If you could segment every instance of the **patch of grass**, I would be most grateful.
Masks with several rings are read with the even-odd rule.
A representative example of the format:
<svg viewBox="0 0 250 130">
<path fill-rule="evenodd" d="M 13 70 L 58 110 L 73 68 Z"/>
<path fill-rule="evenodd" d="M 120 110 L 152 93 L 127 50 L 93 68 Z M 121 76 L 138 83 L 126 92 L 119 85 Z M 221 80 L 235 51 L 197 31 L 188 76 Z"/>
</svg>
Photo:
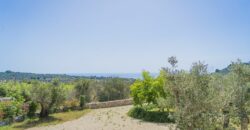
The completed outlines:
<svg viewBox="0 0 250 130">
<path fill-rule="evenodd" d="M 0 127 L 0 130 L 22 130 L 27 129 L 33 127 L 39 127 L 43 126 L 54 125 L 59 124 L 64 122 L 69 121 L 80 118 L 81 117 L 91 111 L 89 110 L 91 109 L 88 109 L 79 111 L 74 111 L 59 113 L 52 114 L 47 118 L 41 119 L 37 118 L 33 119 L 28 119 L 23 122 L 17 123 L 15 123 L 9 126 Z"/>
<path fill-rule="evenodd" d="M 128 113 L 129 116 L 137 119 L 141 119 L 145 121 L 161 123 L 174 123 L 175 121 L 171 113 L 167 112 L 153 111 L 152 110 L 148 111 L 144 108 L 140 107 L 133 107 Z"/>
</svg>

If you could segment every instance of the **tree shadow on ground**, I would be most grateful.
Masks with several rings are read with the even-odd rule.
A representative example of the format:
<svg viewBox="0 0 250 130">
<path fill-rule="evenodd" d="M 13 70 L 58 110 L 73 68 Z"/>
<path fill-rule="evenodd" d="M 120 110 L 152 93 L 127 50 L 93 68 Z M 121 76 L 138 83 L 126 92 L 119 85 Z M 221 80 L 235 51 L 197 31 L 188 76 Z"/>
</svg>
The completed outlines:
<svg viewBox="0 0 250 130">
<path fill-rule="evenodd" d="M 18 125 L 14 126 L 14 128 L 23 129 L 27 129 L 33 127 L 39 126 L 43 126 L 55 124 L 58 122 L 62 121 L 63 120 L 53 117 L 50 116 L 46 118 L 36 119 L 30 119 L 27 121 Z"/>
</svg>

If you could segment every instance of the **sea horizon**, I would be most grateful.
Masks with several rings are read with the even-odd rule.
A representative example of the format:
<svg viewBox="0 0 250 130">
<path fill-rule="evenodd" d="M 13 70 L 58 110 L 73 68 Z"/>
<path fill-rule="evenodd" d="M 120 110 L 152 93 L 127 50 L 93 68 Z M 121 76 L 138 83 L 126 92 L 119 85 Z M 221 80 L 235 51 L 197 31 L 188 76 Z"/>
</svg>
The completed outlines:
<svg viewBox="0 0 250 130">
<path fill-rule="evenodd" d="M 140 73 L 69 73 L 66 75 L 75 76 L 81 76 L 92 77 L 96 76 L 97 77 L 111 77 L 115 78 L 113 77 L 124 78 L 131 78 L 135 79 L 142 78 L 142 74 Z M 151 74 L 151 76 L 155 77 L 159 74 L 154 72 L 149 74 Z"/>
</svg>

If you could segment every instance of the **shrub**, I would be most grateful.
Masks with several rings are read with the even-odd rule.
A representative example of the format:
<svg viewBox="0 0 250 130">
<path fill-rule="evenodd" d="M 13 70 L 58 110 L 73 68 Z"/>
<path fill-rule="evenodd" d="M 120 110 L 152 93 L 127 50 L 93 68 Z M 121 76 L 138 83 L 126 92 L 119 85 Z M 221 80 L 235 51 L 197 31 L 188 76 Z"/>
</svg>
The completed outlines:
<svg viewBox="0 0 250 130">
<path fill-rule="evenodd" d="M 2 109 L 0 109 L 0 122 L 4 117 L 4 113 Z"/>
<path fill-rule="evenodd" d="M 145 108 L 141 107 L 133 107 L 128 113 L 129 116 L 137 119 L 141 119 L 145 121 L 153 122 L 164 123 L 173 123 L 175 122 L 174 118 L 171 113 L 166 112 L 154 111 L 147 111 Z"/>
<path fill-rule="evenodd" d="M 6 106 L 3 110 L 4 114 L 4 118 L 8 123 L 12 123 L 14 120 L 15 115 L 16 117 L 17 107 L 13 105 L 9 105 L 11 106 Z"/>
<path fill-rule="evenodd" d="M 73 100 L 68 100 L 63 103 L 63 111 L 66 111 L 74 109 L 78 107 L 79 105 L 79 100 L 75 99 L 71 99 Z"/>
<path fill-rule="evenodd" d="M 6 88 L 5 90 L 3 87 L 0 87 L 0 97 L 5 97 L 7 94 Z"/>
<path fill-rule="evenodd" d="M 146 112 L 146 110 L 144 108 L 140 107 L 133 107 L 128 113 L 128 115 L 134 118 L 141 119 L 144 117 L 146 116 L 144 115 Z"/>
<path fill-rule="evenodd" d="M 76 97 L 77 99 L 81 98 L 82 95 L 86 95 L 86 97 L 84 98 L 89 99 L 90 84 L 91 83 L 90 80 L 85 79 L 81 79 L 77 81 L 76 80 L 75 89 L 76 93 Z"/>
<path fill-rule="evenodd" d="M 0 102 L 0 120 L 4 120 L 8 123 L 12 123 L 13 122 L 15 117 L 19 115 L 22 115 L 23 113 L 22 107 L 22 103 L 14 101 L 3 101 L 5 102 Z"/>
<path fill-rule="evenodd" d="M 80 106 L 82 109 L 85 105 L 86 101 L 85 102 L 86 99 L 84 95 L 81 95 L 80 98 Z"/>
<path fill-rule="evenodd" d="M 31 118 L 35 116 L 35 113 L 37 109 L 37 104 L 35 102 L 31 102 L 29 105 L 29 110 L 27 116 Z"/>
</svg>

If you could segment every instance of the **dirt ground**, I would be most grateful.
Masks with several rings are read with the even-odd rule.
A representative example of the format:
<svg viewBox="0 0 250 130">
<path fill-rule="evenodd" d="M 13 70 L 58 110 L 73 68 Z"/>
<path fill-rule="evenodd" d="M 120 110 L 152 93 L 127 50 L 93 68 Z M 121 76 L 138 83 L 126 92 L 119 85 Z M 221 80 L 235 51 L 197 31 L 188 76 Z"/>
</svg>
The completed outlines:
<svg viewBox="0 0 250 130">
<path fill-rule="evenodd" d="M 105 108 L 92 110 L 91 112 L 84 116 L 76 120 L 71 121 L 56 125 L 43 127 L 38 127 L 27 129 L 30 130 L 170 130 L 169 126 L 171 126 L 169 124 L 161 123 L 152 123 L 146 122 L 131 118 L 127 116 L 127 113 L 132 106 L 123 106 L 121 107 Z"/>
</svg>

